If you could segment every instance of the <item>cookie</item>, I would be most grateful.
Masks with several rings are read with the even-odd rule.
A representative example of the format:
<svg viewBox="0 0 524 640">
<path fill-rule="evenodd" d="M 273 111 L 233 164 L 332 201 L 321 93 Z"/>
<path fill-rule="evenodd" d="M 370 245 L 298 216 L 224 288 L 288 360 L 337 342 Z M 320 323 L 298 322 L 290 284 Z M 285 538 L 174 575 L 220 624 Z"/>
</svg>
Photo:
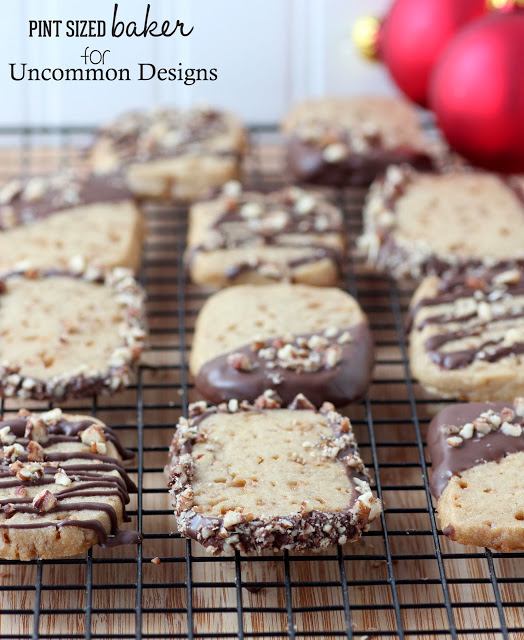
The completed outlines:
<svg viewBox="0 0 524 640">
<path fill-rule="evenodd" d="M 0 187 L 0 271 L 8 270 L 20 263 L 29 261 L 33 267 L 42 269 L 59 268 L 64 269 L 91 264 L 103 269 L 125 267 L 137 272 L 140 264 L 142 243 L 145 230 L 142 215 L 133 200 L 121 177 L 115 175 L 104 177 L 89 176 L 75 172 L 62 172 L 55 175 L 41 176 L 25 179 L 14 179 Z"/>
<path fill-rule="evenodd" d="M 492 266 L 497 263 L 512 261 L 524 263 L 524 179 L 515 177 L 506 178 L 485 172 L 456 171 L 440 174 L 420 173 L 410 167 L 389 167 L 384 178 L 377 181 L 371 188 L 364 211 L 365 229 L 359 245 L 367 252 L 369 262 L 379 269 L 388 271 L 398 278 L 408 276 L 416 278 L 430 274 L 444 275 L 449 270 L 470 264 Z"/>
<path fill-rule="evenodd" d="M 377 97 L 356 98 L 328 98 L 306 101 L 294 107 L 283 123 L 283 131 L 287 138 L 287 160 L 290 173 L 297 181 L 340 187 L 368 185 L 391 164 L 408 163 L 422 169 L 431 169 L 433 165 L 432 155 L 414 109 L 401 100 Z"/>
<path fill-rule="evenodd" d="M 120 544 L 137 544 L 141 538 L 137 532 L 119 530 L 121 523 L 130 521 L 125 506 L 129 501 L 128 491 L 137 491 L 121 463 L 133 457 L 133 453 L 123 448 L 113 431 L 97 419 L 88 416 L 63 414 L 60 408 L 56 408 L 45 413 L 37 414 L 22 410 L 16 417 L 0 421 L 0 558 L 22 560 L 61 558 L 78 554 L 97 544 L 104 547 Z"/>
<path fill-rule="evenodd" d="M 372 494 L 367 473 L 359 454 L 349 419 L 337 414 L 327 402 L 319 411 L 301 395 L 286 409 L 273 391 L 268 391 L 253 403 L 231 401 L 217 407 L 201 402 L 190 406 L 189 421 L 181 417 L 172 443 L 169 484 L 179 532 L 196 540 L 214 555 L 230 555 L 237 551 L 249 555 L 268 549 L 302 551 L 320 549 L 357 540 L 370 523 L 381 514 L 381 503 Z"/>
<path fill-rule="evenodd" d="M 515 268 L 507 270 L 499 267 L 491 269 L 481 268 L 458 273 L 444 278 L 431 276 L 422 281 L 411 302 L 410 359 L 412 373 L 428 391 L 450 398 L 510 401 L 521 392 L 524 384 L 524 270 Z"/>
<path fill-rule="evenodd" d="M 231 114 L 215 110 L 200 108 L 185 112 L 174 108 L 147 112 L 138 112 L 124 115 L 101 130 L 89 153 L 89 164 L 96 174 L 122 170 L 128 186 L 137 197 L 158 200 L 190 201 L 208 195 L 210 191 L 239 176 L 241 160 L 246 146 L 246 134 L 240 122 Z"/>
<path fill-rule="evenodd" d="M 275 389 L 286 404 L 290 403 L 298 393 L 303 393 L 318 407 L 326 400 L 338 406 L 361 399 L 369 386 L 373 364 L 373 342 L 366 318 L 358 304 L 351 296 L 339 289 L 281 283 L 270 285 L 241 285 L 222 290 L 208 299 L 197 319 L 190 360 L 190 370 L 196 378 L 196 387 L 208 401 L 217 403 L 231 399 L 244 399 L 252 401 L 267 389 Z"/>
<path fill-rule="evenodd" d="M 115 269 L 103 278 L 89 271 L 82 275 L 60 271 L 40 272 L 33 270 L 4 274 L 0 282 L 0 396 L 10 397 L 57 400 L 90 396 L 96 393 L 112 394 L 129 384 L 133 364 L 139 359 L 145 340 L 143 291 L 127 269 Z"/>
<path fill-rule="evenodd" d="M 191 278 L 196 283 L 220 288 L 231 284 L 248 283 L 258 284 L 281 280 L 324 286 L 336 285 L 345 247 L 341 212 L 322 195 L 293 187 L 266 194 L 243 191 L 239 183 L 231 182 L 226 184 L 221 195 L 215 199 L 194 204 L 190 210 L 187 256 Z"/>
<path fill-rule="evenodd" d="M 524 397 L 509 402 L 457 404 L 444 409 L 431 422 L 428 433 L 428 448 L 432 461 L 431 491 L 437 500 L 437 508 L 443 532 L 452 539 L 463 544 L 487 547 L 504 552 L 524 550 Z"/>
</svg>

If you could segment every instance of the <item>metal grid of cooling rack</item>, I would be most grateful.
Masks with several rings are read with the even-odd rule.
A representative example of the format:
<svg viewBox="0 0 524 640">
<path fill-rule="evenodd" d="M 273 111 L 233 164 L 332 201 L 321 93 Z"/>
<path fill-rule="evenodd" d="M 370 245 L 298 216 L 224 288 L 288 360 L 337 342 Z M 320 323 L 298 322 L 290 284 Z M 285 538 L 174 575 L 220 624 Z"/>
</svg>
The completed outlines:
<svg viewBox="0 0 524 640">
<path fill-rule="evenodd" d="M 177 419 L 197 396 L 186 368 L 195 317 L 207 294 L 186 281 L 183 265 L 187 210 L 158 208 L 147 211 L 148 225 L 141 279 L 148 292 L 148 314 L 151 331 L 151 348 L 133 386 L 118 397 L 68 403 L 67 408 L 90 412 L 114 426 L 124 443 L 138 452 L 132 473 L 140 490 L 130 508 L 134 523 L 144 534 L 142 546 L 106 550 L 94 549 L 82 556 L 58 561 L 0 562 L 0 638 L 135 639 L 186 638 L 434 638 L 511 639 L 524 638 L 524 557 L 519 554 L 500 554 L 453 544 L 438 531 L 429 491 L 424 436 L 428 421 L 442 403 L 425 396 L 410 376 L 402 323 L 412 291 L 384 277 L 367 273 L 359 259 L 350 252 L 341 285 L 358 298 L 369 317 L 376 341 L 377 364 L 373 382 L 366 400 L 348 410 L 365 460 L 375 478 L 375 488 L 386 507 L 380 523 L 359 542 L 319 555 L 270 554 L 254 558 L 211 558 L 172 531 L 173 523 L 163 473 L 169 441 Z M 79 148 L 86 142 L 89 127 L 0 129 L 0 177 L 22 172 L 35 172 L 80 162 Z M 282 185 L 282 154 L 274 131 L 254 127 L 251 132 L 254 145 L 247 162 L 247 181 L 251 186 L 268 187 Z M 350 243 L 359 232 L 364 191 L 350 190 L 336 196 L 345 213 Z M 8 400 L 0 406 L 5 413 L 17 408 Z"/>
</svg>

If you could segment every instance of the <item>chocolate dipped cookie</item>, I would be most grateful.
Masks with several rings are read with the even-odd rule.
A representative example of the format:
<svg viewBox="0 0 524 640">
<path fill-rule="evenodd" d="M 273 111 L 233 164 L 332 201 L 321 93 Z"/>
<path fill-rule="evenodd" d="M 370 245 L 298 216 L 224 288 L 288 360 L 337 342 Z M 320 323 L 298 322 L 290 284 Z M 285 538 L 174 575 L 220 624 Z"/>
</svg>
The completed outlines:
<svg viewBox="0 0 524 640">
<path fill-rule="evenodd" d="M 428 449 L 432 462 L 431 491 L 437 501 L 437 509 L 443 533 L 461 544 L 481 546 L 504 552 L 524 550 L 524 398 L 518 398 L 514 401 L 458 404 L 446 408 L 433 419 L 428 429 Z"/>
<path fill-rule="evenodd" d="M 94 173 L 101 174 L 117 171 L 121 172 L 134 195 L 140 198 L 167 201 L 191 201 L 205 196 L 228 181 L 239 178 L 241 161 L 246 145 L 246 136 L 243 126 L 232 114 L 212 109 L 200 108 L 184 111 L 173 108 L 168 108 L 147 112 L 136 112 L 123 115 L 101 129 L 89 153 L 89 163 Z"/>
<path fill-rule="evenodd" d="M 90 269 L 81 275 L 66 271 L 39 271 L 31 269 L 7 273 L 0 277 L 0 395 L 6 397 L 58 400 L 91 396 L 96 393 L 111 394 L 121 390 L 130 383 L 134 365 L 144 349 L 146 336 L 145 325 L 144 293 L 128 269 L 116 269 L 104 275 Z"/>
<path fill-rule="evenodd" d="M 128 492 L 137 490 L 121 463 L 133 457 L 133 453 L 123 448 L 113 431 L 99 420 L 88 416 L 67 414 L 57 408 L 40 414 L 21 410 L 18 416 L 0 421 L 0 558 L 23 560 L 60 558 L 78 554 L 97 544 L 103 546 L 114 546 L 118 544 L 137 544 L 141 538 L 137 532 L 120 530 L 121 524 L 130 520 L 126 513 L 126 505 L 129 501 Z"/>
<path fill-rule="evenodd" d="M 190 360 L 190 369 L 195 378 L 196 386 L 205 398 L 214 403 L 235 399 L 254 400 L 267 389 L 275 389 L 285 402 L 289 404 L 298 393 L 304 393 L 317 407 L 327 400 L 339 407 L 361 399 L 369 386 L 373 364 L 373 343 L 366 317 L 357 303 L 350 295 L 339 289 L 281 283 L 270 285 L 240 285 L 222 290 L 208 299 L 197 319 Z"/>
<path fill-rule="evenodd" d="M 323 549 L 333 545 L 356 541 L 381 512 L 381 503 L 372 494 L 366 469 L 360 457 L 350 421 L 334 411 L 333 405 L 326 403 L 318 410 L 301 395 L 287 408 L 273 392 L 268 391 L 252 403 L 234 401 L 218 406 L 207 406 L 205 402 L 194 403 L 189 409 L 189 419 L 180 418 L 171 447 L 171 461 L 168 466 L 169 484 L 179 532 L 199 542 L 213 555 L 230 555 L 237 551 L 247 555 L 269 550 L 278 551 L 286 550 L 303 551 Z"/>
<path fill-rule="evenodd" d="M 13 179 L 0 187 L 0 271 L 6 271 L 22 264 L 40 269 L 71 269 L 75 271 L 83 270 L 89 265 L 105 270 L 117 267 L 125 267 L 137 272 L 140 264 L 144 229 L 143 217 L 120 175 L 94 176 L 78 172 L 64 171 L 58 173 L 24 179 Z"/>
<path fill-rule="evenodd" d="M 524 265 L 524 180 L 519 177 L 503 177 L 480 171 L 454 171 L 440 174 L 420 173 L 407 166 L 390 166 L 383 178 L 379 178 L 371 187 L 364 211 L 364 233 L 359 240 L 360 247 L 366 252 L 369 263 L 376 268 L 391 273 L 396 277 L 418 277 L 430 274 L 443 275 L 453 269 L 514 263 Z"/>
<path fill-rule="evenodd" d="M 427 390 L 446 398 L 457 398 L 477 401 L 488 400 L 510 401 L 521 393 L 524 383 L 524 272 L 520 268 L 505 269 L 500 266 L 496 268 L 461 271 L 451 276 L 441 278 L 430 276 L 421 283 L 412 300 L 409 355 L 412 373 Z"/>
<path fill-rule="evenodd" d="M 429 143 L 425 138 L 415 110 L 405 102 L 398 99 L 377 97 L 354 98 L 326 98 L 310 100 L 295 106 L 284 121 L 282 128 L 287 138 L 287 155 L 289 172 L 296 181 L 338 187 L 367 186 L 391 164 L 407 163 L 424 170 L 432 169 L 434 163 Z"/>
<path fill-rule="evenodd" d="M 282 280 L 314 285 L 331 286 L 336 284 L 345 248 L 341 211 L 321 194 L 292 187 L 266 194 L 244 191 L 239 183 L 231 182 L 226 184 L 221 194 L 215 199 L 194 204 L 190 210 L 187 258 L 191 278 L 195 283 L 219 288 L 233 284 L 248 283 L 260 284 Z"/>
</svg>

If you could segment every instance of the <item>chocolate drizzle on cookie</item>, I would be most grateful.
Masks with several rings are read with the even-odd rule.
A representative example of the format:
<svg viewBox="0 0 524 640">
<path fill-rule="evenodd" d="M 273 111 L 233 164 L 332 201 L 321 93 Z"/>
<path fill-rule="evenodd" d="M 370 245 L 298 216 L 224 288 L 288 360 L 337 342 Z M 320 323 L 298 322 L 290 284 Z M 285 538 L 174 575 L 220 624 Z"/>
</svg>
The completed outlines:
<svg viewBox="0 0 524 640">
<path fill-rule="evenodd" d="M 432 421 L 428 429 L 428 451 L 432 461 L 432 473 L 430 487 L 433 495 L 438 499 L 452 477 L 480 464 L 500 460 L 510 454 L 524 451 L 524 399 L 520 398 L 513 403 L 499 402 L 457 404 L 449 406 L 438 414 Z"/>
<path fill-rule="evenodd" d="M 331 244 L 322 234 L 343 234 L 342 218 L 338 209 L 319 194 L 304 191 L 296 187 L 291 187 L 265 195 L 258 193 L 242 192 L 239 183 L 227 183 L 219 200 L 224 210 L 218 215 L 207 231 L 210 239 L 189 249 L 188 260 L 190 266 L 198 254 L 223 249 L 270 247 L 304 252 L 304 256 L 270 262 L 257 258 L 240 262 L 227 269 L 226 276 L 230 281 L 249 271 L 255 271 L 270 278 L 293 280 L 293 270 L 328 258 L 340 268 L 344 250 L 336 243 Z M 311 236 L 311 241 L 306 243 L 299 241 L 303 234 Z"/>
<path fill-rule="evenodd" d="M 13 530 L 21 529 L 28 530 L 53 527 L 58 531 L 64 527 L 77 527 L 94 531 L 101 546 L 113 546 L 117 544 L 137 544 L 141 539 L 137 532 L 119 532 L 118 512 L 106 499 L 110 497 L 118 498 L 122 507 L 122 518 L 126 523 L 130 520 L 125 511 L 125 505 L 129 503 L 129 491 L 136 491 L 136 487 L 127 474 L 120 460 L 132 459 L 133 453 L 123 447 L 109 427 L 89 418 L 72 421 L 57 408 L 43 414 L 32 414 L 22 410 L 18 417 L 0 422 L 0 441 L 4 447 L 0 451 L 0 489 L 5 494 L 0 500 L 0 529 Z M 108 531 L 101 520 L 81 517 L 82 511 L 105 513 L 111 524 Z M 33 487 L 43 487 L 42 491 L 30 496 L 28 490 Z M 110 443 L 120 458 L 112 457 L 107 449 Z M 12 490 L 14 494 L 5 496 L 6 490 Z M 64 518 L 56 514 L 67 513 Z"/>
<path fill-rule="evenodd" d="M 101 130 L 98 140 L 108 140 L 122 163 L 143 162 L 156 159 L 191 154 L 199 154 L 229 156 L 237 156 L 237 153 L 217 146 L 217 139 L 228 132 L 230 126 L 225 114 L 216 110 L 200 108 L 185 112 L 174 109 L 163 109 L 152 112 L 138 112 L 130 113 L 115 121 L 108 127 Z"/>
<path fill-rule="evenodd" d="M 524 278 L 522 269 L 505 270 L 499 266 L 492 269 L 482 269 L 457 273 L 441 280 L 436 294 L 417 303 L 410 313 L 410 323 L 415 331 L 421 331 L 428 327 L 436 331 L 423 342 L 426 352 L 437 365 L 444 369 L 461 369 L 476 361 L 495 362 L 508 357 L 524 354 L 524 303 L 516 300 L 517 296 L 524 296 Z M 419 320 L 419 314 L 424 308 L 450 305 L 450 310 L 445 309 Z M 454 349 L 453 343 L 459 343 Z M 449 330 L 447 325 L 454 325 Z"/>
<path fill-rule="evenodd" d="M 209 401 L 217 403 L 237 398 L 253 401 L 267 389 L 275 389 L 285 403 L 290 403 L 300 391 L 317 407 L 328 401 L 339 407 L 361 399 L 368 388 L 373 364 L 373 341 L 367 324 L 360 323 L 347 329 L 331 329 L 321 332 L 256 340 L 229 353 L 223 354 L 205 363 L 201 368 L 196 378 L 196 387 Z"/>
<path fill-rule="evenodd" d="M 189 420 L 180 420 L 171 448 L 172 461 L 169 467 L 170 476 L 168 485 L 174 500 L 174 506 L 180 532 L 198 541 L 214 554 L 230 554 L 237 550 L 245 554 L 258 553 L 265 549 L 287 549 L 302 550 L 322 548 L 357 539 L 370 521 L 376 518 L 381 512 L 381 504 L 371 493 L 367 472 L 359 455 L 349 419 L 337 414 L 330 403 L 326 403 L 318 410 L 300 393 L 291 404 L 287 410 L 319 412 L 326 417 L 328 426 L 332 428 L 333 436 L 318 443 L 304 443 L 313 448 L 310 455 L 319 456 L 325 460 L 336 460 L 343 465 L 352 487 L 347 508 L 340 511 L 317 511 L 309 509 L 304 502 L 300 511 L 282 516 L 258 516 L 251 514 L 244 515 L 242 510 L 227 511 L 222 517 L 207 517 L 194 502 L 192 485 L 195 469 L 192 454 L 194 444 L 205 441 L 205 432 L 200 429 L 208 418 L 219 413 L 261 412 L 283 408 L 282 400 L 272 391 L 267 391 L 253 403 L 232 401 L 216 406 L 208 407 L 204 401 L 190 405 Z"/>
<path fill-rule="evenodd" d="M 30 224 L 60 211 L 97 203 L 111 203 L 131 200 L 131 194 L 125 185 L 123 177 L 118 174 L 110 174 L 105 176 L 85 175 L 68 171 L 64 172 L 47 176 L 37 176 L 27 179 L 14 179 L 0 187 L 0 230 L 6 230 L 16 226 Z"/>
</svg>

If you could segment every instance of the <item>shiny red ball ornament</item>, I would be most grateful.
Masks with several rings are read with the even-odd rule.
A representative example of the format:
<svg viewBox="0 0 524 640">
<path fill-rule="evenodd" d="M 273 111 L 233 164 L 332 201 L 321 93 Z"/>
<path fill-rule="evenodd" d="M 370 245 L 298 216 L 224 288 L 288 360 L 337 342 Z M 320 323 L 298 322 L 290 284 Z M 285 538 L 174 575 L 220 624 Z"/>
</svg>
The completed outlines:
<svg viewBox="0 0 524 640">
<path fill-rule="evenodd" d="M 438 124 L 451 146 L 473 163 L 484 168 L 507 173 L 524 173 L 524 82 L 522 74 L 522 66 L 524 59 L 524 9 L 515 6 L 510 10 L 495 11 L 474 22 L 456 36 L 435 68 L 430 85 L 430 107 L 435 113 Z"/>
<path fill-rule="evenodd" d="M 423 106 L 427 106 L 428 87 L 430 77 L 434 67 L 444 50 L 456 33 L 472 20 L 482 15 L 487 11 L 486 0 L 396 0 L 390 12 L 384 20 L 380 30 L 379 49 L 379 57 L 384 62 L 398 87 L 413 101 Z"/>
</svg>

